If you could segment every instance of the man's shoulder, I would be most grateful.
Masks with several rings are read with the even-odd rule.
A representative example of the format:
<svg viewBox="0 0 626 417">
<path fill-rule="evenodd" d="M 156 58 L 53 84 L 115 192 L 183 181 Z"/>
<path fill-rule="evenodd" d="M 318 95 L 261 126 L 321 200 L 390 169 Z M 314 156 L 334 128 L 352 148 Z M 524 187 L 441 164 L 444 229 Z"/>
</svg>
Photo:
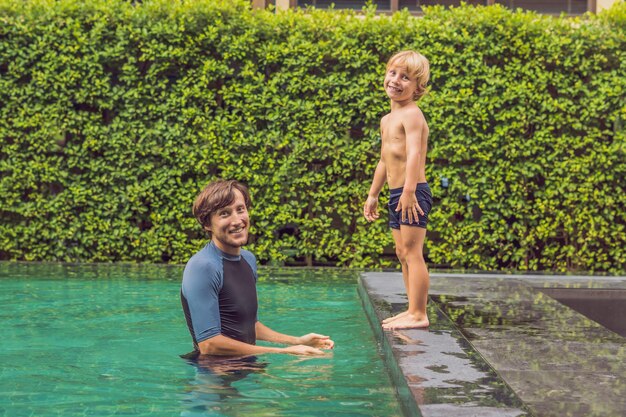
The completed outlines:
<svg viewBox="0 0 626 417">
<path fill-rule="evenodd" d="M 248 250 L 242 249 L 241 252 L 241 257 L 248 262 L 252 266 L 256 266 L 256 258 L 254 254 Z"/>
<path fill-rule="evenodd" d="M 215 255 L 210 249 L 209 244 L 197 252 L 190 258 L 185 267 L 185 272 L 190 271 L 195 271 L 212 272 L 210 271 L 216 272 L 220 269 L 221 261 L 220 257 Z"/>
<path fill-rule="evenodd" d="M 241 251 L 242 254 L 246 253 L 246 256 L 254 256 L 252 257 L 256 256 L 250 251 L 242 248 Z"/>
</svg>

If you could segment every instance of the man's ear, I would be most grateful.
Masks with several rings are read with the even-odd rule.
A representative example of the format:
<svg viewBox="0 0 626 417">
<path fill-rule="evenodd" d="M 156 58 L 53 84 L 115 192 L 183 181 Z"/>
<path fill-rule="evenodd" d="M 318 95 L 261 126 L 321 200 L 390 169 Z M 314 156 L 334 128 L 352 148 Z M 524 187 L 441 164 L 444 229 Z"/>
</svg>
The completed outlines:
<svg viewBox="0 0 626 417">
<path fill-rule="evenodd" d="M 208 226 L 204 226 L 203 228 L 205 232 L 210 233 L 211 233 L 211 227 L 207 225 Z"/>
</svg>

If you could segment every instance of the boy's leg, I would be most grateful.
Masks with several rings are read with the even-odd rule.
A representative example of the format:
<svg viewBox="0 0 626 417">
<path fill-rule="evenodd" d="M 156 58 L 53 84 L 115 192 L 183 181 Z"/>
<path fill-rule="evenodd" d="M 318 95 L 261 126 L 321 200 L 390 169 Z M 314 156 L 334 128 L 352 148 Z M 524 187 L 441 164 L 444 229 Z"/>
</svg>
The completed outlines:
<svg viewBox="0 0 626 417">
<path fill-rule="evenodd" d="M 429 276 L 427 267 L 423 257 L 423 245 L 426 234 L 426 229 L 419 227 L 407 226 L 401 225 L 400 238 L 402 243 L 407 272 L 407 295 L 409 303 L 409 308 L 407 314 L 383 325 L 384 329 L 416 328 L 429 326 L 429 321 L 426 312 L 426 307 L 428 298 L 429 280 Z"/>
<path fill-rule="evenodd" d="M 408 277 L 408 270 L 405 256 L 405 252 L 402 240 L 400 229 L 391 229 L 395 245 L 396 254 L 401 265 L 402 273 L 405 289 L 408 295 L 409 290 Z M 398 314 L 387 318 L 382 321 L 382 324 L 385 324 L 404 316 L 408 313 L 408 309 Z"/>
</svg>

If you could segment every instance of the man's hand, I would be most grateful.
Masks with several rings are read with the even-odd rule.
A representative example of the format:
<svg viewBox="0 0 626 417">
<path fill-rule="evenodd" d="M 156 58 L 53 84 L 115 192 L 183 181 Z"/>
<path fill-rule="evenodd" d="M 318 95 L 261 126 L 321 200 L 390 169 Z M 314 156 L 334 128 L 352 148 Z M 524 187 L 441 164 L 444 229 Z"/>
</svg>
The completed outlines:
<svg viewBox="0 0 626 417">
<path fill-rule="evenodd" d="M 378 199 L 373 197 L 368 197 L 364 205 L 364 210 L 363 212 L 364 216 L 369 223 L 379 218 L 378 209 Z"/>
<path fill-rule="evenodd" d="M 313 333 L 309 333 L 309 334 L 302 336 L 298 338 L 298 344 L 305 345 L 321 349 L 332 349 L 334 346 L 334 342 L 327 336 L 322 335 Z"/>
<path fill-rule="evenodd" d="M 418 216 L 419 212 L 423 217 L 424 213 L 418 203 L 414 192 L 403 192 L 400 198 L 399 202 L 395 211 L 401 211 L 401 218 L 403 222 L 408 219 L 409 224 L 416 223 L 419 221 Z"/>
<path fill-rule="evenodd" d="M 294 346 L 289 346 L 282 349 L 282 353 L 297 355 L 315 356 L 319 355 L 323 355 L 326 353 L 319 349 L 310 346 L 302 345 L 292 345 Z"/>
</svg>

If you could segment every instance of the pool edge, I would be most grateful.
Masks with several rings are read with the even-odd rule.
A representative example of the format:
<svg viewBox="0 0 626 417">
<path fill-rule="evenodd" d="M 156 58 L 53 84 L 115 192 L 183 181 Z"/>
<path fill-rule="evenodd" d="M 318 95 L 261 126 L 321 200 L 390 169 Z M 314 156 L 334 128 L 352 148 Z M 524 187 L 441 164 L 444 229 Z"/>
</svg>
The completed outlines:
<svg viewBox="0 0 626 417">
<path fill-rule="evenodd" d="M 406 417 L 423 417 L 413 395 L 406 381 L 405 376 L 400 367 L 388 336 L 383 332 L 377 317 L 373 303 L 360 275 L 358 279 L 357 291 L 360 297 L 362 305 L 375 336 L 381 347 L 387 371 L 393 385 L 403 413 Z"/>
</svg>

